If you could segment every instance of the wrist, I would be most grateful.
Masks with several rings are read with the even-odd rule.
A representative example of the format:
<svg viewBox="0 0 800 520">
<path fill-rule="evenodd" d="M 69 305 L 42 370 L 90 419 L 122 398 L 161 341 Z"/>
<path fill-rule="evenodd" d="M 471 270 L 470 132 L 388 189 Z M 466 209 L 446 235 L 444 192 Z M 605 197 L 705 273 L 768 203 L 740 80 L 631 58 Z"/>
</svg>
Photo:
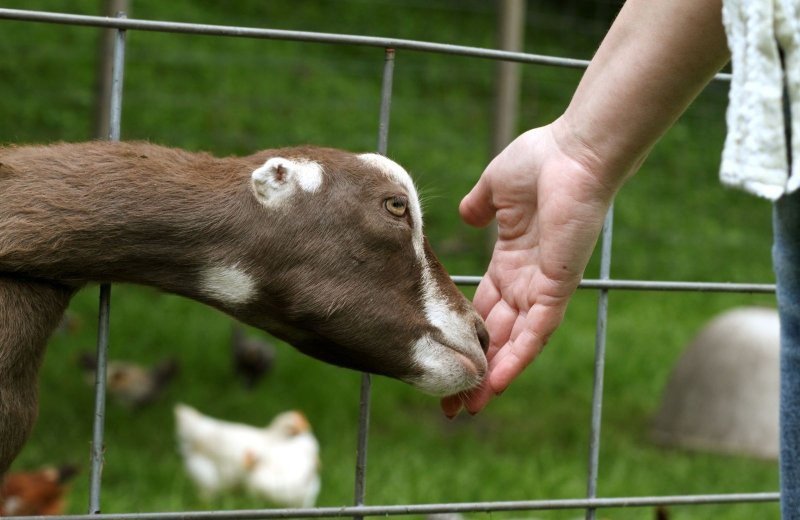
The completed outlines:
<svg viewBox="0 0 800 520">
<path fill-rule="evenodd" d="M 599 134 L 576 121 L 571 115 L 569 110 L 551 124 L 552 135 L 556 144 L 565 155 L 580 164 L 582 168 L 613 195 L 618 191 L 628 178 L 636 172 L 646 156 L 646 151 L 639 154 L 628 152 L 626 147 L 610 142 L 607 135 L 610 130 L 604 133 L 606 137 L 596 138 Z"/>
</svg>

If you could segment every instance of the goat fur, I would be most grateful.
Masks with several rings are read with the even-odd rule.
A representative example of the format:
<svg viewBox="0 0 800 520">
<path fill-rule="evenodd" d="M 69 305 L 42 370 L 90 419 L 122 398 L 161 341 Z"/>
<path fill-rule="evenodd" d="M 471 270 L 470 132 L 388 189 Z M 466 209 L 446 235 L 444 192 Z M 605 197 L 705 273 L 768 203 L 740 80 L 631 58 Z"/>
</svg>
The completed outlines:
<svg viewBox="0 0 800 520">
<path fill-rule="evenodd" d="M 47 341 L 76 290 L 90 282 L 121 282 L 143 284 L 209 304 L 247 324 L 269 331 L 314 357 L 342 366 L 395 377 L 442 396 L 478 385 L 487 367 L 483 351 L 489 342 L 481 319 L 449 279 L 421 232 L 421 213 L 418 208 L 399 218 L 384 210 L 383 203 L 393 197 L 417 198 L 413 188 L 355 154 L 333 149 L 310 147 L 268 150 L 244 157 L 221 158 L 143 143 L 98 142 L 0 148 L 0 475 L 6 470 L 31 430 L 37 410 L 37 375 Z M 207 282 L 219 273 L 236 275 L 222 282 L 244 280 L 239 292 L 209 291 Z M 435 306 L 447 327 L 432 324 L 428 304 Z M 271 164 L 275 164 L 275 178 L 255 180 Z M 311 177 L 292 181 L 292 164 Z M 424 357 L 414 358 L 414 345 L 422 344 Z"/>
</svg>

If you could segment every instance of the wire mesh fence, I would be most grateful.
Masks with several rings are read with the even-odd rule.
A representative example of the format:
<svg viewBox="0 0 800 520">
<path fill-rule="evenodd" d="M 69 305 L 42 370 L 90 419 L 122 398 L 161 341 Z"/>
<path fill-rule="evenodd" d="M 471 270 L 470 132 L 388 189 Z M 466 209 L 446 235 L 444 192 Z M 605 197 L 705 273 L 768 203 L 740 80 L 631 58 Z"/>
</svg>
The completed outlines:
<svg viewBox="0 0 800 520">
<path fill-rule="evenodd" d="M 745 493 L 603 498 L 597 492 L 602 414 L 606 332 L 608 321 L 608 296 L 611 291 L 717 292 L 724 293 L 773 293 L 775 288 L 773 284 L 712 282 L 631 280 L 615 279 L 611 276 L 611 258 L 613 206 L 607 217 L 600 246 L 600 278 L 583 280 L 579 288 L 598 291 L 593 386 L 585 497 L 572 499 L 443 503 L 439 504 L 366 505 L 367 444 L 369 440 L 371 377 L 364 373 L 361 385 L 357 447 L 356 451 L 354 500 L 352 506 L 296 509 L 274 509 L 184 512 L 102 514 L 101 499 L 104 447 L 105 385 L 103 377 L 97 378 L 95 393 L 95 419 L 91 453 L 92 465 L 88 515 L 69 515 L 68 518 L 171 519 L 301 518 L 385 516 L 418 514 L 560 510 L 565 509 L 585 510 L 586 518 L 594 518 L 596 510 L 604 508 L 771 502 L 779 500 L 778 493 Z M 291 41 L 321 44 L 384 48 L 383 74 L 380 92 L 380 113 L 378 122 L 377 152 L 387 154 L 395 55 L 407 51 L 459 56 L 476 59 L 503 60 L 543 67 L 585 68 L 587 60 L 413 40 L 355 35 L 132 19 L 122 14 L 113 18 L 0 8 L 0 19 L 112 29 L 117 33 L 113 53 L 113 90 L 110 104 L 109 139 L 119 141 L 127 31 L 204 35 L 217 37 Z M 97 350 L 97 374 L 105 374 L 108 345 L 111 287 L 104 284 L 100 289 L 99 320 Z M 478 285 L 481 276 L 453 275 L 453 281 L 462 286 Z M 728 74 L 718 74 L 716 81 L 729 80 Z"/>
</svg>

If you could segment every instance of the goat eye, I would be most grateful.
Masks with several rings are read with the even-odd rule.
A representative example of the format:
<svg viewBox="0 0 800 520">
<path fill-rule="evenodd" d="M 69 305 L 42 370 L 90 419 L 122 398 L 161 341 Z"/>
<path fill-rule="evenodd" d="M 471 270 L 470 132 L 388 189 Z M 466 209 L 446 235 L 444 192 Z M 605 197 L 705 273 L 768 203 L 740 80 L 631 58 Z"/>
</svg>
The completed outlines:
<svg viewBox="0 0 800 520">
<path fill-rule="evenodd" d="M 408 204 L 407 199 L 402 196 L 396 196 L 385 199 L 384 204 L 385 208 L 392 214 L 398 217 L 402 217 L 406 215 Z"/>
</svg>

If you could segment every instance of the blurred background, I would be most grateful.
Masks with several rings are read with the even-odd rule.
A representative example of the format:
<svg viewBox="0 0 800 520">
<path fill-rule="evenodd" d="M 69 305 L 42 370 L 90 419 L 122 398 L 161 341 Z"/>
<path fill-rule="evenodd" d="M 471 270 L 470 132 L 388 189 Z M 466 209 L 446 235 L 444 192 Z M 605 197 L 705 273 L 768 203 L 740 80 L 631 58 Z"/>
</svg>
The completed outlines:
<svg viewBox="0 0 800 520">
<path fill-rule="evenodd" d="M 112 292 L 110 357 L 152 365 L 174 355 L 181 371 L 152 404 L 132 409 L 112 401 L 108 407 L 102 507 L 104 513 L 264 507 L 241 493 L 203 501 L 183 472 L 174 437 L 173 404 L 182 401 L 218 418 L 264 425 L 278 412 L 294 408 L 305 412 L 321 445 L 322 487 L 317 506 L 352 504 L 360 375 L 311 360 L 279 343 L 271 371 L 251 389 L 242 385 L 231 367 L 231 319 L 199 304 L 143 288 L 116 285 Z M 375 48 L 128 31 L 121 137 L 225 155 L 307 143 L 368 152 L 376 149 L 383 50 Z M 481 414 L 446 420 L 435 400 L 397 382 L 375 377 L 367 478 L 367 504 L 384 504 L 568 498 L 585 497 L 597 292 L 579 289 L 563 324 L 537 362 Z M 717 176 L 725 129 L 727 82 L 713 82 L 654 150 L 638 175 L 623 189 L 616 203 L 611 276 L 622 279 L 772 283 L 770 204 L 720 186 Z M 737 305 L 772 305 L 772 295 L 611 292 L 598 494 L 603 497 L 771 491 L 777 490 L 777 464 L 773 461 L 664 448 L 651 442 L 650 426 L 669 374 L 685 345 L 711 316 Z M 486 59 L 397 51 L 388 153 L 411 172 L 423 194 L 427 235 L 450 274 L 482 275 L 490 257 L 488 231 L 469 228 L 458 219 L 457 206 L 493 155 L 497 63 Z M 293 1 L 130 0 L 130 18 L 383 36 L 492 48 L 500 46 L 497 2 L 470 0 L 297 0 Z M 97 90 L 101 35 L 100 29 L 0 20 L 0 143 L 86 141 L 96 136 Z M 65 325 L 52 339 L 42 372 L 40 417 L 32 438 L 13 467 L 19 470 L 64 463 L 78 464 L 83 471 L 73 482 L 67 511 L 86 511 L 94 393 L 80 368 L 80 353 L 95 351 L 98 287 L 88 287 L 73 300 Z M 590 59 L 622 2 L 609 0 L 528 0 L 522 23 L 524 52 Z M 514 134 L 549 122 L 564 111 L 582 71 L 522 64 Z M 671 518 L 763 518 L 778 515 L 775 504 L 670 508 Z M 104 15 L 105 3 L 100 0 L 0 0 L 0 7 Z M 652 509 L 600 510 L 601 518 L 652 518 Z M 576 518 L 581 512 L 490 514 L 494 518 Z M 592 260 L 585 277 L 598 278 L 597 258 Z M 273 341 L 255 330 L 248 336 Z"/>
</svg>

